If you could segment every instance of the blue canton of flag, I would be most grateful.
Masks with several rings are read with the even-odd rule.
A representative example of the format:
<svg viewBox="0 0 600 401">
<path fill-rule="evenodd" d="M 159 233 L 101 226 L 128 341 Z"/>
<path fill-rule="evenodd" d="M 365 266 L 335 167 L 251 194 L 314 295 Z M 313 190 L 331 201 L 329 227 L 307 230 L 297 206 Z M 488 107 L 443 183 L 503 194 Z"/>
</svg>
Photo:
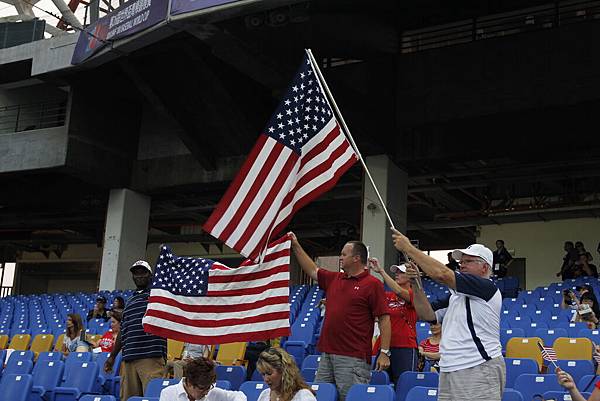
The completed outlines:
<svg viewBox="0 0 600 401">
<path fill-rule="evenodd" d="M 193 296 L 201 296 L 206 295 L 208 288 L 208 272 L 213 265 L 214 261 L 208 259 L 185 257 L 179 257 L 173 254 L 170 248 L 166 246 L 162 246 L 152 284 L 152 288 L 168 290 L 174 295 Z"/>
<path fill-rule="evenodd" d="M 309 60 L 307 56 L 294 79 L 287 93 L 267 124 L 264 132 L 276 140 L 300 154 L 302 146 L 323 129 L 326 124 L 331 120 L 333 113 L 321 90 Z"/>
</svg>

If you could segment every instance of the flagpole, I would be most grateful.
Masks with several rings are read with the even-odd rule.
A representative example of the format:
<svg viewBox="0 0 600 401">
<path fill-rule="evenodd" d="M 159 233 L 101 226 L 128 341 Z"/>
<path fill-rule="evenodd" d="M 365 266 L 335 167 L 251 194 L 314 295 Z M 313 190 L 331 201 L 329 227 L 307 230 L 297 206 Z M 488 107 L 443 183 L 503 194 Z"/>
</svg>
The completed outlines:
<svg viewBox="0 0 600 401">
<path fill-rule="evenodd" d="M 371 183 L 380 202 L 388 220 L 392 228 L 395 229 L 395 227 L 391 217 L 381 196 L 366 164 L 358 148 L 342 115 L 328 86 L 310 49 L 305 49 L 308 55 L 314 70 L 317 72 L 319 84 L 324 91 L 331 103 L 331 105 L 342 126 L 342 129 L 348 138 L 362 165 Z"/>
<path fill-rule="evenodd" d="M 546 360 L 550 361 L 554 366 L 556 369 L 560 369 L 556 363 L 549 357 Z M 538 340 L 537 344 L 540 349 L 540 350 L 543 354 L 544 348 L 540 342 Z"/>
</svg>

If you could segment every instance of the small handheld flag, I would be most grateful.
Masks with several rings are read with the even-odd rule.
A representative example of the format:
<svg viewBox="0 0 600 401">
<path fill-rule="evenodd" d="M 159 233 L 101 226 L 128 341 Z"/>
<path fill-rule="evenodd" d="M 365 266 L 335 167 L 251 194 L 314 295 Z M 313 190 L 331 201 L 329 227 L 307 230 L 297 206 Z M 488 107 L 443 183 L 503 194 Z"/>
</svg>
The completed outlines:
<svg viewBox="0 0 600 401">
<path fill-rule="evenodd" d="M 556 363 L 557 359 L 557 356 L 555 351 L 552 347 L 548 347 L 544 346 L 539 342 L 537 342 L 539 349 L 540 347 L 541 354 L 544 360 L 551 362 L 554 366 L 554 367 L 558 369 L 558 367 Z"/>
</svg>

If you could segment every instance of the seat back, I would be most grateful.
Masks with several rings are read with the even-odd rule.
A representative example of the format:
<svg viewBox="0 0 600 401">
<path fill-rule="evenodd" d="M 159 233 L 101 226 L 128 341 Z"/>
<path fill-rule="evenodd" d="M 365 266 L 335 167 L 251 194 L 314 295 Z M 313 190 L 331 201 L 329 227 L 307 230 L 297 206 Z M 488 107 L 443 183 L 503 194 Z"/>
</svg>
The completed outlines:
<svg viewBox="0 0 600 401">
<path fill-rule="evenodd" d="M 28 350 L 22 350 L 20 351 L 15 351 L 10 354 L 7 361 L 5 362 L 7 363 L 11 360 L 29 360 L 33 361 L 34 357 L 34 353 L 32 351 Z"/>
<path fill-rule="evenodd" d="M 89 395 L 85 395 L 78 400 L 80 401 L 116 401 L 115 397 L 111 395 L 93 395 L 87 394 Z"/>
<path fill-rule="evenodd" d="M 317 369 L 322 356 L 318 355 L 308 355 L 304 360 L 302 364 L 302 369 L 307 368 L 312 368 Z"/>
<path fill-rule="evenodd" d="M 59 386 L 63 376 L 64 368 L 64 362 L 59 360 L 38 360 L 32 372 L 33 382 L 33 386 L 41 386 L 47 390 L 52 390 L 56 387 Z"/>
<path fill-rule="evenodd" d="M 29 348 L 29 344 L 32 337 L 28 334 L 15 334 L 12 338 L 9 345 L 8 344 L 8 348 L 16 350 L 26 350 Z"/>
<path fill-rule="evenodd" d="M 315 393 L 317 400 L 322 401 L 338 401 L 338 393 L 337 389 L 334 384 L 330 383 L 307 383 Z"/>
<path fill-rule="evenodd" d="M 578 383 L 581 378 L 585 376 L 594 374 L 594 363 L 590 360 L 558 360 L 556 363 L 562 370 L 568 373 L 572 376 L 575 383 Z"/>
<path fill-rule="evenodd" d="M 568 401 L 572 401 L 571 395 L 567 392 L 563 391 L 548 391 L 543 394 L 544 400 Z M 582 396 L 586 399 L 592 394 L 590 393 L 581 392 Z"/>
<path fill-rule="evenodd" d="M 516 378 L 520 375 L 524 373 L 535 374 L 539 373 L 539 367 L 536 361 L 532 359 L 522 358 L 505 358 L 506 372 L 506 388 L 513 388 Z"/>
<path fill-rule="evenodd" d="M 56 351 L 60 352 L 62 349 L 65 334 L 64 333 L 60 333 L 62 334 L 59 334 L 56 340 L 54 348 L 54 351 Z"/>
<path fill-rule="evenodd" d="M 558 359 L 570 360 L 581 359 L 591 360 L 592 356 L 592 341 L 588 338 L 574 338 L 558 337 L 554 343 L 554 348 Z"/>
<path fill-rule="evenodd" d="M 433 387 L 416 386 L 408 390 L 405 401 L 436 401 L 438 396 L 438 389 Z"/>
<path fill-rule="evenodd" d="M 439 384 L 439 374 L 434 372 L 412 372 L 408 371 L 401 374 L 396 385 L 396 401 L 405 401 L 408 391 L 415 386 L 437 388 Z"/>
<path fill-rule="evenodd" d="M 74 387 L 79 389 L 83 393 L 91 393 L 98 377 L 99 371 L 98 365 L 94 362 L 78 361 L 70 363 L 65 363 L 65 379 L 63 387 Z"/>
<path fill-rule="evenodd" d="M 317 368 L 304 368 L 301 370 L 301 374 L 305 381 L 308 382 L 313 382 L 315 379 Z"/>
<path fill-rule="evenodd" d="M 238 390 L 240 386 L 246 379 L 246 371 L 245 367 L 241 366 L 229 366 L 217 365 L 216 370 L 217 380 L 226 380 L 230 382 L 232 390 Z"/>
<path fill-rule="evenodd" d="M 543 345 L 542 340 L 538 337 L 513 337 L 507 342 L 506 351 L 506 358 L 527 359 L 534 359 L 538 365 L 538 371 L 540 371 L 543 363 L 542 357 L 538 346 L 538 342 Z"/>
<path fill-rule="evenodd" d="M 0 394 L 2 394 L 2 398 L 11 401 L 26 401 L 31 393 L 32 385 L 32 376 L 28 374 L 4 374 L 0 383 Z"/>
<path fill-rule="evenodd" d="M 167 359 L 170 360 L 174 360 L 181 359 L 185 343 L 177 340 L 171 339 L 167 339 Z"/>
<path fill-rule="evenodd" d="M 536 336 L 542 339 L 543 343 L 547 346 L 552 346 L 555 340 L 560 337 L 568 337 L 567 330 L 564 328 L 558 327 L 556 328 L 541 328 L 536 330 L 535 335 Z"/>
<path fill-rule="evenodd" d="M 522 394 L 518 391 L 511 388 L 505 388 L 502 399 L 502 401 L 524 401 Z"/>
<path fill-rule="evenodd" d="M 535 394 L 541 395 L 548 391 L 562 391 L 562 387 L 558 383 L 556 374 L 522 374 L 515 380 L 514 389 L 520 392 L 524 400 L 532 400 Z"/>
<path fill-rule="evenodd" d="M 242 391 L 246 396 L 248 401 L 256 401 L 263 390 L 269 387 L 264 382 L 260 381 L 248 381 L 241 384 L 239 390 Z"/>
<path fill-rule="evenodd" d="M 38 356 L 38 361 L 43 361 L 47 360 L 58 361 L 62 360 L 62 353 L 54 351 L 49 351 L 51 352 L 41 352 Z"/>
<path fill-rule="evenodd" d="M 172 379 L 156 378 L 151 380 L 148 384 L 144 393 L 144 397 L 159 397 L 162 390 L 166 387 L 179 383 L 180 379 Z"/>
<path fill-rule="evenodd" d="M 377 385 L 357 384 L 353 384 L 346 396 L 346 401 L 394 401 L 395 397 L 394 390 L 388 385 Z"/>
<path fill-rule="evenodd" d="M 10 374 L 30 374 L 33 368 L 33 362 L 30 360 L 24 359 L 10 358 L 3 372 L 3 375 Z"/>
<path fill-rule="evenodd" d="M 9 338 L 9 336 L 5 334 L 1 334 L 3 335 L 0 335 L 0 349 L 6 349 L 8 344 Z"/>
<path fill-rule="evenodd" d="M 221 365 L 226 365 L 231 366 L 241 363 L 238 361 L 243 361 L 245 356 L 246 347 L 247 343 L 243 342 L 238 342 L 234 343 L 220 344 L 216 359 Z"/>
<path fill-rule="evenodd" d="M 51 350 L 54 338 L 53 334 L 37 334 L 34 338 L 32 343 L 30 349 L 36 356 L 42 352 L 47 352 Z"/>
<path fill-rule="evenodd" d="M 388 373 L 385 371 L 380 371 L 374 370 L 371 372 L 371 376 L 370 383 L 368 384 L 377 385 L 389 385 L 390 383 L 390 379 Z M 316 369 L 315 372 L 316 374 Z"/>
<path fill-rule="evenodd" d="M 232 390 L 232 386 L 230 381 L 226 380 L 216 380 L 215 386 L 224 390 Z"/>
</svg>

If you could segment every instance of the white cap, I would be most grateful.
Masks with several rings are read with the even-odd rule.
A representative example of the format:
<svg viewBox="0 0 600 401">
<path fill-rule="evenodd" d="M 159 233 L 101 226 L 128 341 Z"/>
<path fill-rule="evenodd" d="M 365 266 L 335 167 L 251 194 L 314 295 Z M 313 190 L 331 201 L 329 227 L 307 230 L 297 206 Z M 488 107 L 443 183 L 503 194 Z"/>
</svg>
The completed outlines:
<svg viewBox="0 0 600 401">
<path fill-rule="evenodd" d="M 472 244 L 465 249 L 457 250 L 453 250 L 452 255 L 453 259 L 458 260 L 462 258 L 463 254 L 471 256 L 481 257 L 491 268 L 493 265 L 493 254 L 491 250 L 483 245 L 479 244 Z"/>
<path fill-rule="evenodd" d="M 136 267 L 140 266 L 144 268 L 150 272 L 151 274 L 152 272 L 151 266 L 147 263 L 148 262 L 141 260 L 139 260 L 132 264 L 130 271 L 133 271 Z"/>
<path fill-rule="evenodd" d="M 399 271 L 403 273 L 406 273 L 406 266 L 405 264 L 401 264 L 399 265 L 392 265 L 390 266 L 390 270 L 392 273 L 396 273 Z"/>
</svg>

